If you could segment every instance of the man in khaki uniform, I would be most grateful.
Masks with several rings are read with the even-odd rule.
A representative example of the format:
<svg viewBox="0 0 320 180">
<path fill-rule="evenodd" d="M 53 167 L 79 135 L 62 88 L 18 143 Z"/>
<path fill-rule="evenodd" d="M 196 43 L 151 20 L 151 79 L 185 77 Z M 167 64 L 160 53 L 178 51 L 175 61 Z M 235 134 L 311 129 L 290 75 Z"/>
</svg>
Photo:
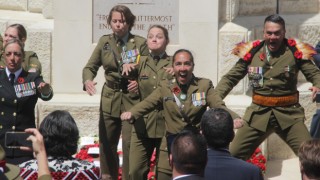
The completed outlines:
<svg viewBox="0 0 320 180">
<path fill-rule="evenodd" d="M 111 9 L 107 22 L 112 28 L 114 34 L 105 35 L 100 38 L 98 43 L 83 71 L 83 78 L 84 90 L 86 90 L 89 95 L 93 95 L 96 91 L 95 87 L 96 83 L 93 80 L 97 74 L 99 67 L 103 66 L 105 73 L 105 77 L 106 81 L 102 89 L 100 109 L 99 131 L 100 151 L 100 162 L 103 179 L 118 179 L 119 159 L 118 160 L 117 147 L 122 130 L 123 153 L 122 179 L 128 180 L 129 168 L 129 150 L 132 126 L 127 122 L 121 122 L 120 117 L 120 113 L 130 109 L 135 104 L 139 102 L 139 95 L 137 92 L 137 86 L 135 80 L 124 78 L 121 74 L 121 68 L 123 63 L 139 59 L 141 55 L 147 55 L 148 51 L 145 39 L 139 36 L 131 34 L 130 31 L 133 26 L 135 21 L 135 17 L 127 7 L 122 5 L 117 5 Z M 132 56 L 128 56 L 129 52 Z"/>
<path fill-rule="evenodd" d="M 203 113 L 206 111 L 207 107 L 220 107 L 228 110 L 232 114 L 233 120 L 239 117 L 237 114 L 227 109 L 221 99 L 212 97 L 214 89 L 212 83 L 209 79 L 195 77 L 193 74 L 194 64 L 193 57 L 190 51 L 181 48 L 180 50 L 176 51 L 173 57 L 173 69 L 175 76 L 175 78 L 171 80 L 163 80 L 157 89 L 145 99 L 136 105 L 127 112 L 121 114 L 121 120 L 129 120 L 133 123 L 139 123 L 140 119 L 138 118 L 150 112 L 159 106 L 163 106 L 163 114 L 166 125 L 166 136 L 169 141 L 168 144 L 169 146 L 174 136 L 185 128 L 193 129 L 198 128 Z M 157 179 L 165 180 L 166 179 L 171 179 L 172 171 L 169 165 L 168 155 L 167 150 L 170 149 L 166 147 L 165 141 L 162 141 L 159 162 L 161 168 L 157 169 L 160 173 Z M 235 126 L 235 127 L 239 127 L 237 120 Z"/>
<path fill-rule="evenodd" d="M 232 52 L 240 57 L 239 61 L 235 65 L 227 74 L 223 76 L 216 88 L 215 95 L 223 99 L 244 76 L 248 73 L 249 82 L 253 90 L 252 103 L 246 110 L 243 118 L 245 122 L 244 126 L 237 131 L 235 139 L 232 141 L 230 149 L 232 155 L 242 159 L 248 159 L 259 145 L 273 132 L 277 133 L 291 148 L 296 154 L 301 143 L 310 138 L 308 131 L 304 123 L 305 116 L 304 109 L 299 103 L 299 93 L 297 89 L 298 73 L 300 69 L 308 81 L 312 82 L 315 87 L 310 88 L 314 96 L 320 85 L 320 72 L 310 59 L 315 50 L 305 43 L 298 42 L 293 39 L 285 39 L 285 21 L 278 15 L 270 15 L 265 19 L 264 26 L 264 41 L 259 40 L 252 42 L 239 44 Z"/>
</svg>

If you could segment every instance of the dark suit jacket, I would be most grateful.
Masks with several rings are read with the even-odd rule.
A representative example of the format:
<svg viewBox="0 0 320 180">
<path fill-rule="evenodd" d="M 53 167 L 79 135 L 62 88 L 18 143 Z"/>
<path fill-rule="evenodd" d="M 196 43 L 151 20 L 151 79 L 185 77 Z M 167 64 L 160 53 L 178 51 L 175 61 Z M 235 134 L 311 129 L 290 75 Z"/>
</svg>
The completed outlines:
<svg viewBox="0 0 320 180">
<path fill-rule="evenodd" d="M 254 165 L 239 159 L 235 158 L 231 156 L 229 151 L 225 149 L 220 149 L 218 150 L 209 148 L 208 153 L 208 160 L 207 165 L 205 171 L 205 179 L 208 180 L 259 180 L 263 180 L 263 178 L 262 174 L 260 170 L 257 166 Z"/>
<path fill-rule="evenodd" d="M 191 175 L 189 176 L 177 178 L 174 180 L 204 180 L 204 178 L 198 175 Z"/>
<path fill-rule="evenodd" d="M 35 128 L 35 111 L 34 113 L 35 106 L 39 97 L 44 100 L 49 100 L 53 97 L 53 93 L 48 97 L 45 98 L 41 96 L 40 92 L 36 91 L 36 94 L 29 96 L 22 97 L 18 98 L 14 87 L 9 81 L 8 77 L 6 73 L 5 69 L 0 69 L 0 145 L 4 148 L 6 152 L 6 156 L 20 156 L 26 153 L 25 151 L 15 150 L 6 148 L 5 143 L 5 132 L 14 130 L 19 131 L 23 131 L 27 128 Z M 24 70 L 23 69 L 20 75 L 19 74 L 18 81 L 13 85 L 17 85 L 19 84 L 28 86 L 29 85 L 24 83 L 34 82 L 35 88 L 38 87 L 41 82 L 44 82 L 41 76 L 37 73 L 30 73 Z"/>
</svg>

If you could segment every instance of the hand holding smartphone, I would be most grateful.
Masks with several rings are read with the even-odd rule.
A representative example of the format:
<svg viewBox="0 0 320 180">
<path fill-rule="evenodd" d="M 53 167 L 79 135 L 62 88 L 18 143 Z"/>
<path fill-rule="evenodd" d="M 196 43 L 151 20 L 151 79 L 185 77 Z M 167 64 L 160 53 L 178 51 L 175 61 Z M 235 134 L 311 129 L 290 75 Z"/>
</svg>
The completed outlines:
<svg viewBox="0 0 320 180">
<path fill-rule="evenodd" d="M 13 131 L 11 132 L 6 132 L 5 137 L 5 146 L 8 148 L 13 148 L 28 147 L 32 148 L 32 141 L 26 139 L 31 135 L 29 133 L 23 132 L 17 132 Z"/>
</svg>

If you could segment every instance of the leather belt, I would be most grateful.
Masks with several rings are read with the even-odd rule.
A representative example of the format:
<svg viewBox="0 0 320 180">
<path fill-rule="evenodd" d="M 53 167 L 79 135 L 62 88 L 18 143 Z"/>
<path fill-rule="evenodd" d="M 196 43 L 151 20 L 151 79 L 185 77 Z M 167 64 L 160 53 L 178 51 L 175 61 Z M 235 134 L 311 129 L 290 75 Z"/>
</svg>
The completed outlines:
<svg viewBox="0 0 320 180">
<path fill-rule="evenodd" d="M 106 86 L 116 91 L 128 92 L 127 89 L 128 81 L 126 80 L 121 80 L 120 82 L 114 81 L 112 81 L 106 80 Z"/>
<path fill-rule="evenodd" d="M 298 103 L 299 101 L 299 94 L 298 92 L 294 94 L 290 95 L 280 96 L 266 96 L 257 94 L 253 92 L 252 98 L 252 102 L 258 105 L 270 107 L 275 107 L 279 106 L 280 107 L 293 105 Z"/>
</svg>

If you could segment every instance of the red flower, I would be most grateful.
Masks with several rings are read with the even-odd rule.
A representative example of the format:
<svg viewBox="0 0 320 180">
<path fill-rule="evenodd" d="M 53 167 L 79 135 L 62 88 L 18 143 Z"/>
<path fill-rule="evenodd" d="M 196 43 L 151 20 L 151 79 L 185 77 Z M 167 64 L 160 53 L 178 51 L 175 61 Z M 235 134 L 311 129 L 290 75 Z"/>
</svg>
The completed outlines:
<svg viewBox="0 0 320 180">
<path fill-rule="evenodd" d="M 176 88 L 175 86 L 172 90 L 173 93 L 177 95 L 178 94 L 179 94 L 181 90 L 180 89 L 180 88 L 176 86 Z"/>
<path fill-rule="evenodd" d="M 261 53 L 259 56 L 259 57 L 262 62 L 265 58 L 266 57 L 265 53 Z"/>
<path fill-rule="evenodd" d="M 155 176 L 155 172 L 149 172 L 148 175 L 147 179 L 150 180 L 156 180 Z"/>
<path fill-rule="evenodd" d="M 254 41 L 253 44 L 253 48 L 254 48 L 260 45 L 260 40 L 256 40 L 258 41 Z"/>
<path fill-rule="evenodd" d="M 298 59 L 301 59 L 303 54 L 302 53 L 302 52 L 298 50 L 294 52 L 294 56 Z"/>
<path fill-rule="evenodd" d="M 244 57 L 243 56 L 243 60 L 248 62 L 251 61 L 252 55 L 250 53 L 246 53 Z"/>
<path fill-rule="evenodd" d="M 24 78 L 20 77 L 17 79 L 17 81 L 20 85 L 21 84 L 25 82 Z"/>
<path fill-rule="evenodd" d="M 246 161 L 250 163 L 251 163 L 259 167 L 260 169 L 263 173 L 266 171 L 266 159 L 259 148 L 257 148 L 249 160 Z"/>
<path fill-rule="evenodd" d="M 293 39 L 288 39 L 288 45 L 291 46 L 295 46 L 296 45 L 296 41 Z"/>
</svg>

